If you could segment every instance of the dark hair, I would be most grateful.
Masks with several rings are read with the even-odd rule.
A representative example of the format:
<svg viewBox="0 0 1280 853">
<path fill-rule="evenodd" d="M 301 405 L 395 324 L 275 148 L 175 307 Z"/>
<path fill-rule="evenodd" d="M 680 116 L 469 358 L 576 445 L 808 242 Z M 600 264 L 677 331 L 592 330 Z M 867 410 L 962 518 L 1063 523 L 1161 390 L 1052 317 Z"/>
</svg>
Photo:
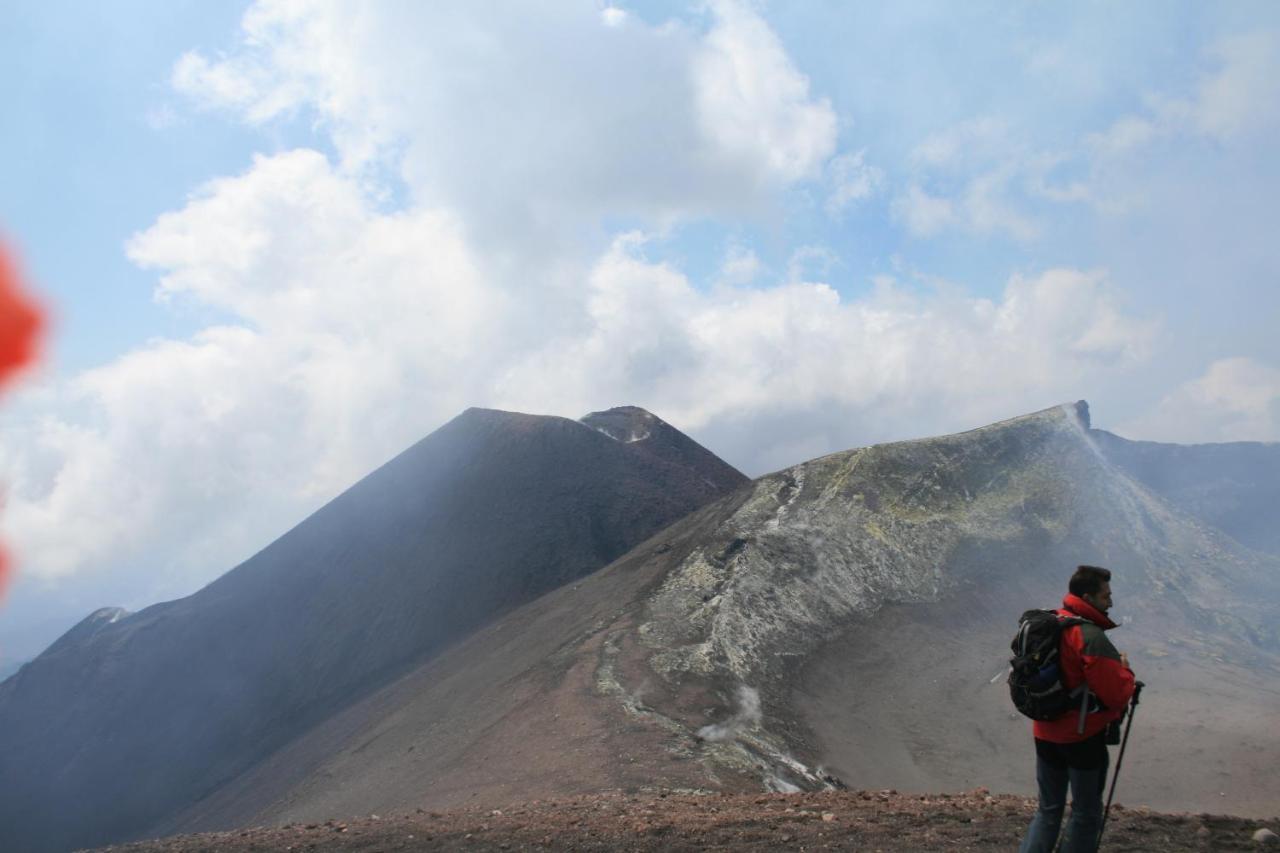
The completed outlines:
<svg viewBox="0 0 1280 853">
<path fill-rule="evenodd" d="M 1096 595 L 1100 590 L 1102 583 L 1111 581 L 1111 570 L 1095 566 L 1079 565 L 1069 581 L 1069 592 L 1074 595 L 1082 597 L 1087 594 Z"/>
</svg>

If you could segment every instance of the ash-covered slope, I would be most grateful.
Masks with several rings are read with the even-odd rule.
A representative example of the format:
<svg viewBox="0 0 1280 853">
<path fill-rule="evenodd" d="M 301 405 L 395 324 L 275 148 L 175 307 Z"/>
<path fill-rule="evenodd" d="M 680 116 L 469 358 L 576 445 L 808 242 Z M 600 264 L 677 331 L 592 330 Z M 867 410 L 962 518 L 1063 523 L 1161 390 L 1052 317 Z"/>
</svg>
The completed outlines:
<svg viewBox="0 0 1280 853">
<path fill-rule="evenodd" d="M 886 604 L 934 601 L 973 588 L 997 600 L 1023 594 L 1043 583 L 1060 594 L 1072 567 L 1082 561 L 1117 567 L 1128 613 L 1178 618 L 1180 623 L 1274 649 L 1278 641 L 1276 561 L 1253 552 L 1167 504 L 1112 463 L 1092 442 L 1082 405 L 1056 408 L 952 436 L 882 445 L 827 456 L 755 481 L 752 498 L 653 597 L 646 643 L 660 652 L 659 668 L 677 672 L 724 671 L 743 681 L 770 680 L 786 668 L 776 654 L 784 649 L 794 654 Z"/>
<path fill-rule="evenodd" d="M 821 788 L 835 775 L 859 786 L 948 791 L 977 785 L 1027 792 L 1034 786 L 1028 721 L 1012 714 L 1002 682 L 1016 616 L 1029 606 L 1056 606 L 1073 566 L 1084 561 L 1114 568 L 1119 617 L 1132 625 L 1115 638 L 1150 685 L 1141 723 L 1147 761 L 1129 759 L 1124 799 L 1171 808 L 1269 813 L 1276 801 L 1280 735 L 1267 727 L 1277 703 L 1280 560 L 1248 549 L 1164 501 L 1099 452 L 1081 405 L 1059 407 L 957 435 L 839 452 L 762 478 L 663 531 L 602 571 L 523 607 L 299 740 L 162 830 L 182 831 L 530 798 L 655 785 L 714 790 Z"/>
<path fill-rule="evenodd" d="M 194 595 L 128 615 L 117 609 L 97 611 L 0 687 L 0 849 L 53 850 L 126 838 L 214 790 L 311 726 L 515 606 L 604 565 L 653 533 L 747 479 L 651 414 L 628 408 L 620 416 L 650 425 L 651 440 L 618 440 L 592 425 L 617 421 L 614 411 L 574 420 L 471 409 L 372 473 L 249 560 Z"/>
<path fill-rule="evenodd" d="M 1100 453 L 1088 429 L 1085 405 L 1056 408 L 953 436 L 876 446 L 828 456 L 756 481 L 750 498 L 650 596 L 634 641 L 691 727 L 697 716 L 690 683 L 712 683 L 727 713 L 761 699 L 761 721 L 714 748 L 718 764 L 751 768 L 776 787 L 815 785 L 828 771 L 858 785 L 934 790 L 983 784 L 1014 791 L 1028 787 L 1028 723 L 1012 713 L 1002 684 L 1012 625 L 1027 606 L 1056 606 L 1076 563 L 1113 567 L 1120 620 L 1131 624 L 1115 636 L 1151 687 L 1142 726 L 1159 750 L 1149 757 L 1161 769 L 1130 789 L 1160 806 L 1206 808 L 1230 787 L 1236 808 L 1257 809 L 1280 793 L 1273 771 L 1280 754 L 1280 735 L 1267 729 L 1267 710 L 1279 706 L 1280 560 L 1251 550 L 1165 502 Z M 1204 782 L 1207 767 L 1228 777 Z"/>
</svg>

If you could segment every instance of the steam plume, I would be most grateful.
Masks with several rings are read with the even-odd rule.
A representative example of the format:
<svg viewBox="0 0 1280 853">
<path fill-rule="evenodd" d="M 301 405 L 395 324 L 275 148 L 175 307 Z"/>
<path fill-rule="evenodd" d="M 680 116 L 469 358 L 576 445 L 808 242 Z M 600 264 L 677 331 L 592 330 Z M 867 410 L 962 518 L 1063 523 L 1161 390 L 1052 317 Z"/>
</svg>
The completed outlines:
<svg viewBox="0 0 1280 853">
<path fill-rule="evenodd" d="M 758 725 L 761 719 L 761 707 L 758 691 L 746 685 L 740 685 L 737 690 L 738 710 L 724 722 L 705 726 L 698 731 L 698 737 L 707 741 L 717 742 L 727 740 L 737 736 L 740 732 Z"/>
</svg>

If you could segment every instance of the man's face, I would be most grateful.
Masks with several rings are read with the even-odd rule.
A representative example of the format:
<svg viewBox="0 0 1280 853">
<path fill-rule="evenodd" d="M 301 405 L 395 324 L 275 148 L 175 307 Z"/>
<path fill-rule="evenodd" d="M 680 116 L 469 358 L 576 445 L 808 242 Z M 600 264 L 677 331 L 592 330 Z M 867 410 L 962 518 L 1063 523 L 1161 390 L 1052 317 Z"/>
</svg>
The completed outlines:
<svg viewBox="0 0 1280 853">
<path fill-rule="evenodd" d="M 1097 594 L 1085 594 L 1082 598 L 1102 613 L 1107 613 L 1112 606 L 1112 595 L 1109 582 L 1103 581 Z"/>
</svg>

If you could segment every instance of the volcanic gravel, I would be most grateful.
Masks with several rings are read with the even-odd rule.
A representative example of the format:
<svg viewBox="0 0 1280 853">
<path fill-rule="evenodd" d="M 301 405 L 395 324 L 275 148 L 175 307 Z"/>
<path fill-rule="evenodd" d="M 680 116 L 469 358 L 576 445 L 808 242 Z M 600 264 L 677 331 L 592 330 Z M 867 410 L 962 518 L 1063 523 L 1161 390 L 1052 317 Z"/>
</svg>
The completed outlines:
<svg viewBox="0 0 1280 853">
<path fill-rule="evenodd" d="M 101 848 L 132 853 L 219 851 L 541 851 L 846 850 L 875 851 L 927 850 L 1004 851 L 1015 849 L 1035 806 L 1030 799 L 978 790 L 961 794 L 919 795 L 882 791 L 726 795 L 660 791 L 638 794 L 606 793 L 561 800 L 533 801 L 502 808 L 473 807 L 447 811 L 425 811 L 176 837 Z M 1204 814 L 1165 814 L 1117 805 L 1112 808 L 1103 845 L 1105 851 L 1146 851 L 1257 850 L 1252 834 L 1264 826 L 1280 831 L 1280 822 Z"/>
</svg>

